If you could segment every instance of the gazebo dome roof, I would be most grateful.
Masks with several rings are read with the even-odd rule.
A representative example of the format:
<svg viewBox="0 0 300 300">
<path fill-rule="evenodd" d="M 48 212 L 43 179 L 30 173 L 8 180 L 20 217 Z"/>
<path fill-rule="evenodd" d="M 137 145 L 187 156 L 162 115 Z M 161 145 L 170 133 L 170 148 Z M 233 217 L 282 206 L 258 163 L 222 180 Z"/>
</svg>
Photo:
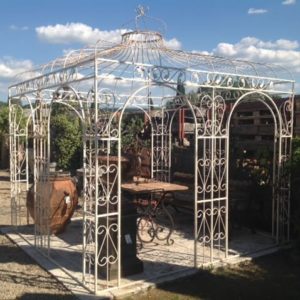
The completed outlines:
<svg viewBox="0 0 300 300">
<path fill-rule="evenodd" d="M 95 44 L 78 50 L 74 50 L 62 57 L 54 60 L 44 65 L 17 76 L 17 80 L 18 84 L 12 86 L 12 88 L 17 87 L 19 83 L 23 84 L 23 91 L 28 86 L 34 86 L 38 84 L 29 82 L 33 80 L 38 80 L 40 89 L 48 86 L 43 87 L 44 83 L 43 77 L 49 78 L 57 73 L 63 74 L 68 69 L 72 68 L 75 73 L 80 71 L 81 68 L 86 68 L 93 65 L 96 59 L 101 65 L 101 72 L 112 77 L 118 77 L 136 78 L 136 72 L 139 72 L 141 77 L 148 80 L 177 82 L 179 79 L 187 84 L 227 87 L 250 88 L 280 92 L 293 92 L 293 79 L 291 73 L 286 69 L 278 65 L 252 62 L 190 52 L 172 49 L 167 46 L 161 33 L 153 31 L 143 30 L 135 30 L 133 31 L 125 31 L 120 38 L 120 43 L 113 43 L 105 41 L 99 41 Z M 63 77 L 66 75 L 58 75 L 57 76 Z"/>
</svg>

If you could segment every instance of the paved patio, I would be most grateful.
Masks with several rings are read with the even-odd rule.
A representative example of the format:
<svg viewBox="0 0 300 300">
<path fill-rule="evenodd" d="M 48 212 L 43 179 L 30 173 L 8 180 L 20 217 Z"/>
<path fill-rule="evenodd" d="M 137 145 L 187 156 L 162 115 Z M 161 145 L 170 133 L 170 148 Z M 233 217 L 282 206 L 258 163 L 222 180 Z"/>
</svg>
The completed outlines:
<svg viewBox="0 0 300 300">
<path fill-rule="evenodd" d="M 193 227 L 190 221 L 191 216 L 184 214 L 178 217 L 181 218 L 172 235 L 175 244 L 167 245 L 163 242 L 159 242 L 155 241 L 151 243 L 143 245 L 142 249 L 138 249 L 138 257 L 143 261 L 144 267 L 144 272 L 140 274 L 121 279 L 123 288 L 119 290 L 113 289 L 109 292 L 102 293 L 101 296 L 107 297 L 122 296 L 140 291 L 156 284 L 182 277 L 197 271 L 194 267 L 194 250 Z M 22 238 L 18 235 L 7 229 L 4 230 L 10 237 L 30 255 L 57 278 L 76 295 L 83 299 L 87 297 L 91 297 L 89 291 L 80 285 L 82 278 L 82 218 L 77 216 L 68 226 L 66 231 L 58 236 L 51 236 L 51 249 L 50 253 L 51 261 L 49 261 L 35 250 L 30 244 L 34 244 L 34 233 L 32 225 L 21 227 Z M 225 260 L 224 250 L 221 245 L 218 249 L 214 249 L 214 256 L 219 264 L 234 262 L 234 263 L 270 252 L 276 251 L 276 246 L 272 238 L 265 234 L 259 232 L 255 234 L 251 233 L 249 229 L 242 228 L 233 232 L 231 240 L 229 244 L 229 260 Z M 206 266 L 210 265 L 209 257 L 211 249 L 208 247 L 202 247 L 198 246 L 198 265 Z M 99 290 L 107 286 L 112 287 L 116 286 L 116 281 L 112 280 L 108 282 L 99 278 Z"/>
</svg>

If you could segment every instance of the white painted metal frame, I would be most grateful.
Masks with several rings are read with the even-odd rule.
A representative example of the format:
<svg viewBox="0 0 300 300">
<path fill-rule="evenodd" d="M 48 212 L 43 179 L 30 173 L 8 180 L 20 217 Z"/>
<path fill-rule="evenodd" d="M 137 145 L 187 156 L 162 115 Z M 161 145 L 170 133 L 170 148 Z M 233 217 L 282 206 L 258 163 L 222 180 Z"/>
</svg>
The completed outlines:
<svg viewBox="0 0 300 300">
<path fill-rule="evenodd" d="M 169 182 L 173 139 L 172 126 L 175 115 L 181 107 L 188 108 L 191 112 L 194 122 L 194 243 L 194 266 L 198 267 L 207 262 L 212 262 L 228 257 L 228 173 L 230 121 L 235 108 L 241 101 L 260 100 L 271 110 L 275 124 L 273 194 L 273 235 L 278 242 L 289 240 L 290 205 L 289 198 L 289 177 L 286 166 L 291 150 L 294 82 L 286 70 L 278 66 L 259 64 L 168 49 L 160 33 L 147 31 L 134 31 L 123 34 L 121 43 L 115 44 L 100 41 L 95 46 L 73 52 L 46 65 L 18 77 L 18 82 L 9 88 L 10 120 L 10 155 L 12 225 L 22 225 L 21 212 L 29 185 L 28 150 L 28 138 L 33 138 L 34 166 L 34 187 L 36 220 L 35 225 L 35 236 L 36 246 L 47 251 L 51 258 L 51 248 L 48 219 L 49 211 L 47 200 L 47 192 L 37 187 L 49 180 L 50 147 L 49 136 L 51 105 L 56 102 L 69 106 L 81 118 L 83 130 L 84 188 L 83 245 L 83 284 L 96 294 L 100 291 L 121 286 L 121 170 L 122 138 L 121 125 L 124 114 L 135 109 L 143 110 L 152 125 L 151 149 L 152 155 L 152 177 Z M 117 282 L 99 276 L 100 271 L 107 274 L 111 265 L 117 265 L 118 278 Z M 117 148 L 118 163 L 112 163 L 109 157 Z M 29 111 L 28 120 L 23 126 L 22 119 L 25 111 Z M 182 84 L 186 90 L 185 95 L 178 91 L 178 84 Z M 210 256 L 206 257 L 203 250 L 210 247 Z M 98 161 L 99 154 L 106 156 L 106 161 Z M 32 134 L 28 135 L 28 127 L 32 128 Z M 202 252 L 203 261 L 197 261 Z"/>
</svg>

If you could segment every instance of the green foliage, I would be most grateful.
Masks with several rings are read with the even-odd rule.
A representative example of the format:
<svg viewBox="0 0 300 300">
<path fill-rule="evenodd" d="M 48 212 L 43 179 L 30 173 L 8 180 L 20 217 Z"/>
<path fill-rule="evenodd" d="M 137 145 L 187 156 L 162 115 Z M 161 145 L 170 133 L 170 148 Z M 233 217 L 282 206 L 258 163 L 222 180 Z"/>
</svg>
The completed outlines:
<svg viewBox="0 0 300 300">
<path fill-rule="evenodd" d="M 122 124 L 122 149 L 125 149 L 129 147 L 134 145 L 136 142 L 136 136 L 142 129 L 144 124 L 143 115 L 135 115 L 133 116 L 129 114 L 123 121 Z"/>
<path fill-rule="evenodd" d="M 51 160 L 57 162 L 57 165 L 60 169 L 73 171 L 80 167 L 81 167 L 82 158 L 82 137 L 81 124 L 79 119 L 75 113 L 64 107 L 59 107 L 58 105 L 54 105 L 53 107 L 51 119 L 51 149 L 52 155 Z"/>
<path fill-rule="evenodd" d="M 1 136 L 8 133 L 9 131 L 9 109 L 8 105 L 1 105 L 0 108 L 0 134 Z"/>
<path fill-rule="evenodd" d="M 185 87 L 183 82 L 179 80 L 177 83 L 177 96 L 185 95 Z"/>
</svg>

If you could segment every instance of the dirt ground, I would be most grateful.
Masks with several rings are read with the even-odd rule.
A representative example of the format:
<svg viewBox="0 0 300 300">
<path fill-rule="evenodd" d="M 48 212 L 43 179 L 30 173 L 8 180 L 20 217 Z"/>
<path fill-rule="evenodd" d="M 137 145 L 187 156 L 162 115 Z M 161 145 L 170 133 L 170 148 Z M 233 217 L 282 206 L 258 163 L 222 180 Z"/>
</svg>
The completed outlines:
<svg viewBox="0 0 300 300">
<path fill-rule="evenodd" d="M 26 254 L 6 237 L 0 233 L 0 299 L 2 300 L 20 299 L 24 300 L 29 299 L 43 300 L 66 299 L 77 299 L 61 284 L 48 273 L 40 267 Z M 9 173 L 0 170 L 0 227 L 5 226 L 10 224 L 10 190 Z"/>
<path fill-rule="evenodd" d="M 0 226 L 10 225 L 10 190 L 9 173 L 4 171 L 0 171 L 0 199 L 1 203 L 0 218 Z"/>
</svg>

